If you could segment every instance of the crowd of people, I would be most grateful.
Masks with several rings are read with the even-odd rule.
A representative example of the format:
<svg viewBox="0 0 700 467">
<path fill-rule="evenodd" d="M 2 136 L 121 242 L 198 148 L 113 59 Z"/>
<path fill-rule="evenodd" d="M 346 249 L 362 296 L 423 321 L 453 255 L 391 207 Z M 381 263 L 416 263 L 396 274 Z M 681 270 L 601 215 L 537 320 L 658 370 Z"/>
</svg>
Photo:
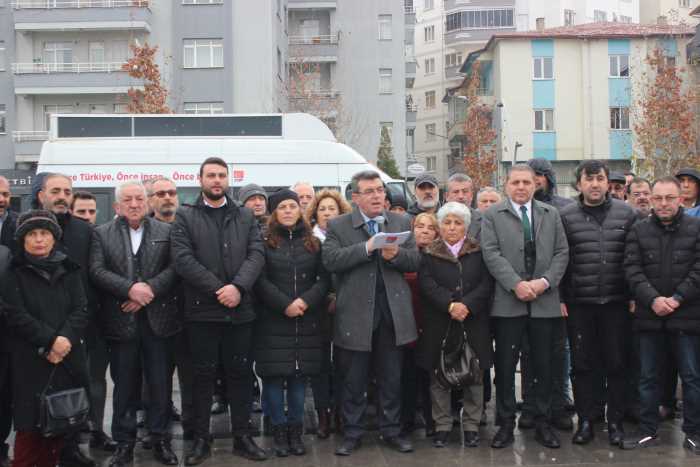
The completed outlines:
<svg viewBox="0 0 700 467">
<path fill-rule="evenodd" d="M 115 188 L 113 219 L 96 226 L 97 204 L 92 193 L 73 190 L 71 178 L 61 174 L 37 174 L 31 209 L 18 214 L 9 209 L 10 185 L 0 176 L 0 442 L 15 431 L 13 467 L 94 467 L 95 462 L 82 451 L 79 429 L 48 437 L 41 434 L 40 394 L 84 387 L 90 397 L 89 448 L 111 452 L 110 467 L 130 465 L 138 441 L 164 466 L 180 463 L 171 445 L 170 424 L 180 420 L 187 443 L 184 465 L 199 465 L 212 455 L 211 414 L 228 406 L 234 454 L 252 460 L 305 454 L 304 423 L 307 386 L 312 390 L 318 440 L 337 433 L 336 455 L 352 456 L 365 436 L 368 407 L 374 405 L 381 441 L 402 454 L 414 451 L 410 435 L 420 425 L 437 449 L 455 441 L 451 434 L 458 425 L 463 446 L 479 447 L 481 427 L 488 423 L 486 405 L 495 395 L 494 450 L 513 444 L 515 428 L 534 429 L 534 440 L 546 448 L 560 448 L 560 432 L 573 431 L 572 442 L 583 446 L 594 440 L 599 423 L 606 423 L 609 445 L 629 450 L 658 444 L 658 425 L 680 408 L 674 399 L 681 379 L 684 447 L 700 455 L 700 173 L 692 168 L 653 181 L 610 171 L 605 162 L 587 159 L 575 169 L 576 199 L 557 196 L 555 173 L 546 159 L 511 166 L 502 193 L 492 187 L 476 187 L 466 173 L 449 177 L 442 204 L 437 178 L 427 173 L 414 179 L 416 202 L 409 206 L 405 195 L 388 189 L 377 172 L 363 171 L 352 176 L 350 205 L 339 192 L 303 183 L 270 193 L 256 183 L 244 186 L 231 198 L 227 162 L 209 157 L 200 166 L 201 195 L 191 204 L 179 205 L 177 184 L 166 178 L 124 182 Z M 476 377 L 466 386 L 443 376 L 447 349 L 467 346 Z M 259 399 L 274 452 L 263 450 L 254 439 L 250 413 Z M 113 382 L 111 436 L 104 433 L 108 370 Z M 412 232 L 402 244 L 375 234 Z M 174 374 L 182 396 L 179 410 L 172 402 Z M 0 465 L 9 467 L 9 446 L 0 446 Z M 519 365 L 522 403 L 516 402 L 516 374 Z M 136 437 L 141 421 L 149 436 Z"/>
</svg>

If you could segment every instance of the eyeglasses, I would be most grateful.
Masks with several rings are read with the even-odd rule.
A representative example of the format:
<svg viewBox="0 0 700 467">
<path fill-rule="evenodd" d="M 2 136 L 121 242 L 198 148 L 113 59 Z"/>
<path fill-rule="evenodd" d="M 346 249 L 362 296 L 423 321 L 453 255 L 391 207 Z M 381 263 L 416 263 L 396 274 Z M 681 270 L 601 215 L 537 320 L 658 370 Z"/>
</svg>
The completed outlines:
<svg viewBox="0 0 700 467">
<path fill-rule="evenodd" d="M 156 197 L 161 198 L 161 199 L 167 197 L 165 196 L 176 197 L 177 195 L 177 191 L 175 190 L 160 190 L 162 191 L 157 191 L 152 194 L 156 196 Z"/>
<path fill-rule="evenodd" d="M 652 197 L 652 201 L 656 202 L 660 202 L 665 201 L 668 203 L 672 203 L 676 201 L 679 197 L 670 195 L 668 196 L 658 196 L 658 195 Z"/>
<path fill-rule="evenodd" d="M 370 196 L 375 194 L 380 194 L 380 195 L 385 193 L 385 189 L 382 187 L 378 187 L 380 188 L 373 189 L 369 189 L 359 192 L 360 195 L 366 196 Z"/>
<path fill-rule="evenodd" d="M 652 193 L 648 192 L 632 192 L 631 195 L 634 198 L 648 197 Z"/>
</svg>

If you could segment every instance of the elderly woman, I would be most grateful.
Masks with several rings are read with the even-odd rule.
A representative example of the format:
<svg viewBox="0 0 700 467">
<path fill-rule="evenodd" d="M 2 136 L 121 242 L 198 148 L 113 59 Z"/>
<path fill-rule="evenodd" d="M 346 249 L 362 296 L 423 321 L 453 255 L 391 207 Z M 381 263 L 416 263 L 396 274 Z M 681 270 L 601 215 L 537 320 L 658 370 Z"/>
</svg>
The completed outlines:
<svg viewBox="0 0 700 467">
<path fill-rule="evenodd" d="M 311 378 L 311 386 L 318 418 L 317 437 L 325 440 L 330 435 L 334 409 L 338 409 L 340 402 L 340 386 L 338 382 L 338 375 L 333 375 L 332 349 L 333 327 L 333 315 L 335 308 L 335 294 L 332 287 L 326 302 L 326 312 L 320 314 L 320 324 L 322 343 L 322 356 L 320 374 Z M 313 227 L 313 234 L 322 244 L 325 240 L 328 222 L 339 215 L 351 212 L 351 207 L 338 191 L 325 189 L 318 193 L 307 209 L 307 217 Z M 336 430 L 341 432 L 339 410 L 335 410 Z M 332 378 L 336 384 L 332 386 Z M 331 402 L 334 395 L 335 402 Z"/>
<path fill-rule="evenodd" d="M 56 369 L 49 390 L 53 392 L 80 387 L 89 387 L 86 357 L 82 341 L 83 332 L 88 322 L 87 300 L 83 289 L 78 265 L 54 247 L 63 232 L 52 212 L 41 210 L 31 210 L 19 216 L 15 235 L 20 253 L 13 260 L 0 285 L 0 293 L 7 304 L 7 322 L 10 329 L 11 374 L 13 401 L 13 420 L 16 431 L 13 467 L 54 467 L 57 463 L 64 437 L 45 438 L 37 431 L 39 408 L 38 396 L 47 386 L 52 370 Z"/>
<path fill-rule="evenodd" d="M 261 303 L 261 312 L 256 323 L 256 335 L 254 347 L 256 371 L 262 379 L 265 393 L 266 407 L 272 423 L 275 455 L 285 457 L 290 454 L 303 455 L 306 451 L 302 441 L 305 386 L 306 379 L 319 373 L 321 365 L 321 338 L 318 320 L 328 292 L 330 280 L 322 266 L 320 243 L 313 235 L 307 220 L 303 217 L 298 195 L 291 190 L 283 189 L 270 196 L 269 201 L 271 213 L 268 223 L 268 235 L 265 245 L 265 266 L 255 286 L 255 291 Z M 287 410 L 285 414 L 285 385 Z"/>
<path fill-rule="evenodd" d="M 447 338 L 447 345 L 453 347 L 457 345 L 464 329 L 470 345 L 476 352 L 482 372 L 491 366 L 492 356 L 489 327 L 489 305 L 493 287 L 493 281 L 484 264 L 479 245 L 467 235 L 471 217 L 469 208 L 457 202 L 451 202 L 444 205 L 437 214 L 441 237 L 425 248 L 418 279 L 423 305 L 424 318 L 423 331 L 419 339 L 417 353 L 417 365 L 431 373 L 430 389 L 432 401 L 432 409 L 437 431 L 433 440 L 434 447 L 445 447 L 452 425 L 450 390 L 442 387 L 437 381 L 434 372 L 439 365 L 441 345 L 449 326 L 450 334 Z M 483 406 L 483 386 L 479 384 L 464 388 L 463 412 L 464 440 L 465 446 L 476 447 L 480 442 L 478 428 Z"/>
</svg>

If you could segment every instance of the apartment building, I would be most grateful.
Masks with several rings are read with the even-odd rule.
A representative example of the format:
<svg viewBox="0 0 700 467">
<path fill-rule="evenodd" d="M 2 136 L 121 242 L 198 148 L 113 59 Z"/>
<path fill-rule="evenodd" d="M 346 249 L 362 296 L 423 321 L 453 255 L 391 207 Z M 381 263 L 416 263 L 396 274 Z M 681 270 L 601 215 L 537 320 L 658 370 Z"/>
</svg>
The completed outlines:
<svg viewBox="0 0 700 467">
<path fill-rule="evenodd" d="M 463 0 L 415 0 L 417 3 L 416 52 L 418 67 L 414 88 L 410 93 L 413 101 L 418 103 L 415 152 L 415 158 L 430 172 L 434 173 L 440 181 L 445 181 L 452 172 L 461 170 L 461 128 L 455 128 L 455 121 L 450 119 L 446 96 L 449 90 L 459 86 L 465 77 L 460 71 L 464 61 L 469 54 L 482 48 L 494 34 L 532 30 L 539 28 L 576 25 L 594 22 L 614 21 L 635 23 L 639 21 L 639 0 L 474 0 L 467 2 Z M 480 93 L 484 98 L 493 100 L 493 82 L 489 79 L 491 63 L 487 61 L 482 64 Z"/>
<path fill-rule="evenodd" d="M 276 112 L 286 109 L 285 86 L 285 65 L 287 61 L 286 0 L 257 0 L 253 2 L 237 2 L 226 0 L 16 0 L 0 2 L 0 169 L 31 169 L 37 160 L 42 143 L 47 137 L 49 117 L 52 113 L 126 113 L 128 88 L 142 85 L 121 69 L 131 55 L 130 44 L 146 44 L 159 46 L 157 57 L 163 81 L 170 92 L 168 104 L 176 111 L 193 113 Z"/>
<path fill-rule="evenodd" d="M 387 127 L 391 136 L 393 152 L 399 168 L 403 171 L 406 165 L 406 147 L 407 121 L 410 117 L 406 104 L 406 86 L 411 84 L 410 61 L 415 16 L 410 2 L 391 0 L 289 0 L 289 110 L 304 111 L 319 115 L 334 129 L 339 139 L 355 149 L 370 161 L 376 161 L 382 127 Z"/>
<path fill-rule="evenodd" d="M 640 22 L 644 24 L 652 24 L 660 22 L 671 24 L 680 24 L 697 25 L 700 21 L 697 17 L 690 17 L 692 10 L 700 6 L 700 0 L 640 0 Z"/>
</svg>

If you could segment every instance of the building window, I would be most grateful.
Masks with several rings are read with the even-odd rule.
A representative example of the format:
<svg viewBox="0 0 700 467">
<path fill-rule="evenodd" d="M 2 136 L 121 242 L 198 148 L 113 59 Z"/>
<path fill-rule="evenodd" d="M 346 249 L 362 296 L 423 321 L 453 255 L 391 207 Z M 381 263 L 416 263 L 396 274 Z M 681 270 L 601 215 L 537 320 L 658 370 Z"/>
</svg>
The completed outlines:
<svg viewBox="0 0 700 467">
<path fill-rule="evenodd" d="M 425 92 L 425 108 L 428 109 L 434 109 L 436 106 L 436 92 L 434 91 L 429 91 Z"/>
<path fill-rule="evenodd" d="M 614 107 L 610 109 L 610 128 L 614 130 L 630 130 L 629 107 Z"/>
<path fill-rule="evenodd" d="M 609 58 L 610 68 L 609 77 L 629 77 L 629 55 L 611 55 Z"/>
<path fill-rule="evenodd" d="M 679 7 L 686 8 L 690 8 L 690 0 L 679 0 Z"/>
<path fill-rule="evenodd" d="M 44 44 L 43 57 L 43 61 L 46 65 L 47 71 L 69 71 L 72 67 L 73 58 L 72 51 L 72 43 L 54 42 L 47 42 Z"/>
<path fill-rule="evenodd" d="M 424 3 L 424 9 L 428 10 L 429 9 L 433 9 L 434 7 L 434 0 L 425 0 Z"/>
<path fill-rule="evenodd" d="M 632 22 L 632 17 L 623 15 L 620 15 L 619 17 L 619 21 L 622 23 L 626 23 L 628 24 Z"/>
<path fill-rule="evenodd" d="M 594 10 L 594 22 L 606 22 L 607 20 L 607 12 L 602 10 Z"/>
<path fill-rule="evenodd" d="M 434 42 L 435 40 L 435 27 L 436 26 L 432 25 L 430 26 L 424 27 L 424 42 L 428 43 L 429 42 Z"/>
<path fill-rule="evenodd" d="M 380 143 L 381 141 L 382 134 L 384 129 L 386 129 L 391 143 L 393 140 L 393 122 L 380 122 Z"/>
<path fill-rule="evenodd" d="M 6 105 L 4 104 L 0 104 L 0 134 L 6 134 Z"/>
<path fill-rule="evenodd" d="M 539 131 L 550 132 L 554 131 L 553 109 L 541 109 L 534 111 L 535 123 L 535 131 Z"/>
<path fill-rule="evenodd" d="M 100 64 L 105 62 L 105 51 L 104 42 L 94 42 L 90 41 L 89 44 L 89 62 L 93 64 Z"/>
<path fill-rule="evenodd" d="M 573 10 L 565 9 L 564 12 L 564 25 L 567 26 L 571 26 L 575 25 L 575 11 Z"/>
<path fill-rule="evenodd" d="M 6 52 L 5 43 L 4 41 L 0 41 L 0 71 L 2 71 L 6 70 Z"/>
<path fill-rule="evenodd" d="M 484 10 L 472 10 L 453 13 L 446 16 L 446 32 L 462 29 L 486 29 L 509 28 L 514 27 L 514 9 L 486 9 Z"/>
<path fill-rule="evenodd" d="M 124 103 L 115 103 L 117 104 L 113 104 L 113 113 L 116 114 L 124 114 L 128 113 L 128 104 Z"/>
<path fill-rule="evenodd" d="M 281 81 L 282 80 L 283 72 L 282 70 L 283 66 L 282 54 L 279 48 L 277 48 L 277 71 L 278 77 Z"/>
<path fill-rule="evenodd" d="M 425 67 L 425 75 L 429 75 L 435 73 L 435 58 L 429 58 L 424 60 Z"/>
<path fill-rule="evenodd" d="M 224 66 L 223 59 L 223 45 L 221 39 L 184 39 L 184 68 L 220 68 Z"/>
<path fill-rule="evenodd" d="M 391 94 L 393 86 L 392 85 L 392 68 L 383 68 L 379 69 L 380 85 L 380 94 Z"/>
<path fill-rule="evenodd" d="M 459 52 L 458 53 L 454 53 L 446 54 L 445 57 L 445 66 L 448 67 L 452 67 L 461 66 L 462 62 L 462 54 L 463 53 Z"/>
<path fill-rule="evenodd" d="M 50 128 L 50 120 L 52 114 L 69 114 L 73 113 L 73 105 L 44 105 L 44 130 L 48 131 Z"/>
<path fill-rule="evenodd" d="M 189 114 L 223 114 L 223 102 L 186 102 L 183 109 L 184 113 Z"/>
<path fill-rule="evenodd" d="M 392 40 L 392 15 L 378 15 L 379 31 L 379 40 Z"/>
<path fill-rule="evenodd" d="M 223 0 L 182 0 L 182 4 L 185 5 L 191 5 L 210 4 L 223 4 Z"/>
<path fill-rule="evenodd" d="M 430 156 L 426 157 L 426 171 L 433 172 L 437 170 L 437 166 L 436 161 L 437 163 L 437 157 L 435 156 Z"/>
<path fill-rule="evenodd" d="M 436 138 L 436 125 L 435 123 L 425 124 L 426 140 L 427 141 L 434 141 Z"/>
<path fill-rule="evenodd" d="M 553 57 L 534 57 L 534 73 L 533 75 L 534 79 L 553 79 Z"/>
</svg>

